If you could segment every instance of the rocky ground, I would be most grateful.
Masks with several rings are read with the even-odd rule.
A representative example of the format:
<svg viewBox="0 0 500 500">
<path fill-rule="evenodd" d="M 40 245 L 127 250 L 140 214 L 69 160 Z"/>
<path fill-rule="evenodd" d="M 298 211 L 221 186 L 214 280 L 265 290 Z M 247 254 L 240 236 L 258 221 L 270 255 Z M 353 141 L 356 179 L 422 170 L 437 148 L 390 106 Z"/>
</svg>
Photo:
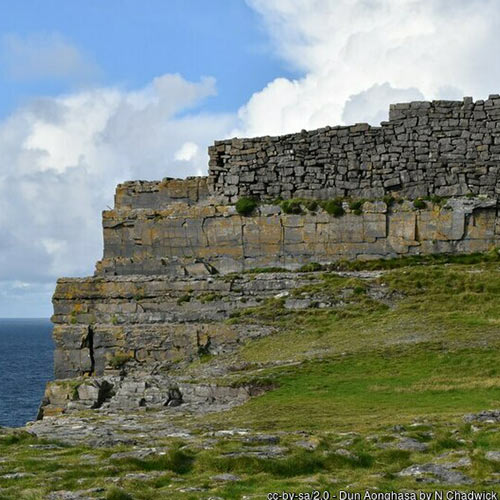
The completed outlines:
<svg viewBox="0 0 500 500">
<path fill-rule="evenodd" d="M 25 429 L 0 429 L 0 499 L 154 499 L 158 498 L 201 499 L 266 498 L 269 492 L 365 492 L 458 490 L 463 491 L 500 491 L 500 409 L 500 349 L 500 264 L 497 253 L 434 261 L 414 259 L 361 264 L 366 268 L 343 271 L 315 270 L 314 278 L 283 295 L 271 293 L 264 301 L 236 310 L 222 324 L 264 328 L 269 334 L 249 338 L 235 349 L 215 353 L 205 352 L 165 373 L 143 375 L 136 371 L 75 379 L 63 387 L 68 396 L 62 413 L 27 425 Z M 106 380 L 117 389 L 113 396 L 100 402 L 97 385 Z M 142 383 L 146 395 L 137 393 L 138 404 L 124 410 L 123 405 Z M 169 383 L 164 395 L 161 390 L 168 374 Z M 173 379 L 181 395 L 171 392 Z"/>
<path fill-rule="evenodd" d="M 55 417 L 27 426 L 27 432 L 2 430 L 0 441 L 0 498 L 90 499 L 95 498 L 184 498 L 188 499 L 265 498 L 267 492 L 280 491 L 298 492 L 327 491 L 400 491 L 469 490 L 500 491 L 500 411 L 488 411 L 466 415 L 453 422 L 437 422 L 427 418 L 403 425 L 382 426 L 371 433 L 309 430 L 265 432 L 210 424 L 177 408 L 161 411 L 124 415 L 96 412 L 78 416 Z M 495 446 L 486 452 L 485 442 Z"/>
</svg>

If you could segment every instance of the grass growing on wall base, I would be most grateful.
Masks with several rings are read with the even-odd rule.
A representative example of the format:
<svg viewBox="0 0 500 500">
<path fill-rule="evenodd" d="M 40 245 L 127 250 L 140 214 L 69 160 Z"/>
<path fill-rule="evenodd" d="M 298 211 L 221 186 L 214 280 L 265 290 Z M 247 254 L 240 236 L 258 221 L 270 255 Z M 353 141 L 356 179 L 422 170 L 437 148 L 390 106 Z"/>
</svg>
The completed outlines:
<svg viewBox="0 0 500 500">
<path fill-rule="evenodd" d="M 336 199 L 330 200 L 322 203 L 321 205 L 324 210 L 331 215 L 338 217 L 342 216 L 345 213 L 342 202 L 342 199 L 338 198 Z"/>
<path fill-rule="evenodd" d="M 426 202 L 423 200 L 419 198 L 419 199 L 414 200 L 413 204 L 414 208 L 419 209 L 425 209 L 427 206 Z"/>
<path fill-rule="evenodd" d="M 257 202 L 255 199 L 251 198 L 243 197 L 238 200 L 236 204 L 236 209 L 239 214 L 244 216 L 248 216 L 252 214 L 257 206 Z"/>
<path fill-rule="evenodd" d="M 293 198 L 284 200 L 280 197 L 273 200 L 258 200 L 254 198 L 244 197 L 240 198 L 235 205 L 237 212 L 243 216 L 250 216 L 256 213 L 256 208 L 261 204 L 279 205 L 283 214 L 301 215 L 308 213 L 315 215 L 320 208 L 329 214 L 335 217 L 340 217 L 346 213 L 346 209 L 348 206 L 348 212 L 357 215 L 362 215 L 363 211 L 363 207 L 366 202 L 372 203 L 383 201 L 389 210 L 396 203 L 402 206 L 407 200 L 415 210 L 422 210 L 427 209 L 429 203 L 433 206 L 441 208 L 446 208 L 446 204 L 449 198 L 433 195 L 426 196 L 422 198 L 408 199 L 400 197 L 396 198 L 391 195 L 387 195 L 382 198 L 372 199 L 368 199 L 362 198 L 358 199 L 338 197 L 330 200 L 299 198 Z M 474 194 L 469 197 L 475 197 Z"/>
<path fill-rule="evenodd" d="M 280 203 L 281 208 L 285 214 L 299 214 L 303 213 L 301 203 L 301 201 L 297 199 L 292 199 L 288 200 L 285 200 Z"/>
</svg>

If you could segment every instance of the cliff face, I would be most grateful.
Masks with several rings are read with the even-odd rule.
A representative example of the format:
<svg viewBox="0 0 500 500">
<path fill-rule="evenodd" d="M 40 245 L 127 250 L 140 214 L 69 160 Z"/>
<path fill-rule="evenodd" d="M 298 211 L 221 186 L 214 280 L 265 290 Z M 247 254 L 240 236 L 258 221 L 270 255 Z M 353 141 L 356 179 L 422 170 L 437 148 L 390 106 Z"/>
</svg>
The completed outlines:
<svg viewBox="0 0 500 500">
<path fill-rule="evenodd" d="M 235 313 L 257 306 L 265 299 L 283 298 L 285 308 L 298 309 L 316 304 L 335 306 L 312 292 L 305 301 L 293 298 L 293 290 L 315 282 L 315 273 L 294 272 L 306 264 L 326 265 L 339 260 L 370 259 L 415 255 L 482 252 L 500 244 L 500 227 L 497 201 L 500 161 L 500 131 L 495 122 L 500 113 L 500 99 L 494 96 L 486 102 L 414 103 L 392 107 L 391 120 L 380 128 L 361 126 L 326 129 L 276 138 L 221 141 L 210 149 L 210 176 L 183 180 L 167 179 L 160 182 L 128 182 L 117 187 L 114 209 L 103 212 L 104 254 L 93 278 L 59 279 L 54 296 L 55 382 L 48 385 L 40 417 L 83 408 L 117 408 L 192 405 L 236 405 L 262 389 L 247 385 L 227 387 L 185 376 L 187 368 L 207 356 L 226 356 L 251 339 L 273 334 L 272 327 L 240 321 Z M 355 197 L 344 201 L 336 217 L 318 204 L 304 203 L 292 214 L 271 198 L 300 196 L 324 201 L 334 194 Z M 261 201 L 252 214 L 243 217 L 231 203 L 244 195 L 252 195 Z M 276 273 L 239 274 L 254 268 L 279 268 Z M 416 195 L 449 196 L 444 199 L 415 200 Z M 204 374 L 214 379 L 221 373 Z M 387 292 L 376 291 L 379 298 Z"/>
<path fill-rule="evenodd" d="M 179 202 L 160 209 L 117 208 L 103 213 L 104 239 L 104 257 L 97 265 L 97 275 L 159 274 L 182 275 L 239 272 L 258 267 L 279 267 L 295 269 L 308 262 L 327 263 L 342 259 L 369 259 L 391 257 L 408 254 L 471 252 L 487 250 L 498 238 L 496 227 L 496 200 L 480 198 L 449 199 L 443 206 L 427 203 L 423 209 L 416 209 L 410 200 L 388 207 L 384 201 L 364 202 L 355 214 L 345 203 L 345 215 L 336 218 L 319 207 L 312 211 L 304 209 L 302 214 L 287 214 L 277 205 L 261 205 L 250 218 L 239 215 L 234 206 L 221 205 L 207 201 L 194 205 Z"/>
</svg>

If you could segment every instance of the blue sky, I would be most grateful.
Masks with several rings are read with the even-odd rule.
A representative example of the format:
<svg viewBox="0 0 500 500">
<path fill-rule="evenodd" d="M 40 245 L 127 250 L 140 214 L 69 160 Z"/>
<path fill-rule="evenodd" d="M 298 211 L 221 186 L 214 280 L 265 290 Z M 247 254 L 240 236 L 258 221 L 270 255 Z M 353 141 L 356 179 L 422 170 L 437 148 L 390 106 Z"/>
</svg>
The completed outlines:
<svg viewBox="0 0 500 500">
<path fill-rule="evenodd" d="M 101 211 L 112 204 L 115 185 L 126 180 L 203 175 L 207 172 L 207 146 L 217 139 L 281 134 L 324 126 L 361 122 L 376 124 L 387 118 L 389 103 L 425 99 L 483 98 L 500 91 L 500 17 L 499 0 L 15 0 L 0 0 L 0 240 L 0 317 L 48 317 L 51 313 L 51 296 L 58 276 L 91 276 L 96 261 L 102 256 Z"/>
<path fill-rule="evenodd" d="M 13 35 L 25 40 L 51 35 L 57 35 L 80 50 L 89 61 L 95 64 L 97 70 L 86 78 L 58 77 L 20 78 L 10 75 L 4 65 L 0 74 L 0 116 L 4 116 L 31 97 L 43 95 L 57 95 L 87 85 L 119 85 L 129 89 L 144 85 L 156 76 L 166 73 L 178 73 L 188 80 L 198 80 L 200 76 L 214 76 L 217 81 L 218 94 L 204 102 L 204 109 L 210 111 L 234 111 L 256 91 L 278 76 L 297 76 L 290 66 L 273 53 L 268 35 L 257 13 L 241 0 L 149 0 L 142 2 L 135 0 L 89 0 L 79 2 L 59 0 L 22 0 L 18 1 L 0 0 L 0 32 L 2 36 Z"/>
</svg>

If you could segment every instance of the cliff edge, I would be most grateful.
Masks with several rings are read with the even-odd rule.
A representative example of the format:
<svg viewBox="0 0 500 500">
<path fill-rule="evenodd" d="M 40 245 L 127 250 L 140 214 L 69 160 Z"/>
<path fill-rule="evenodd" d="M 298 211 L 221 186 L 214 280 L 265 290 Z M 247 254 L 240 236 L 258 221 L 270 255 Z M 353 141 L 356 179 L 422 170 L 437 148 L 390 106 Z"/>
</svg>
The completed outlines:
<svg viewBox="0 0 500 500">
<path fill-rule="evenodd" d="M 334 268 L 337 262 L 444 254 L 453 255 L 486 252 L 500 244 L 498 197 L 500 190 L 500 97 L 494 94 L 487 100 L 416 102 L 391 106 L 389 121 L 376 128 L 363 124 L 344 127 L 330 127 L 283 136 L 218 141 L 209 150 L 209 173 L 207 177 L 128 182 L 117 186 L 114 209 L 103 212 L 104 253 L 93 277 L 59 279 L 54 296 L 55 382 L 48 385 L 39 417 L 89 408 L 160 407 L 166 405 L 229 406 L 240 403 L 261 390 L 250 385 L 223 387 L 208 380 L 198 384 L 184 374 L 187 367 L 207 356 L 228 356 L 250 340 L 274 334 L 275 329 L 269 325 L 241 323 L 234 317 L 258 306 L 262 301 L 283 295 L 285 308 L 294 309 L 325 302 L 314 294 L 303 304 L 289 294 L 320 279 L 317 275 L 297 271 Z M 56 380 L 80 378 L 78 383 L 59 384 Z M 218 370 L 222 375 L 231 368 L 227 364 Z M 252 274 L 273 269 L 275 273 Z"/>
</svg>

